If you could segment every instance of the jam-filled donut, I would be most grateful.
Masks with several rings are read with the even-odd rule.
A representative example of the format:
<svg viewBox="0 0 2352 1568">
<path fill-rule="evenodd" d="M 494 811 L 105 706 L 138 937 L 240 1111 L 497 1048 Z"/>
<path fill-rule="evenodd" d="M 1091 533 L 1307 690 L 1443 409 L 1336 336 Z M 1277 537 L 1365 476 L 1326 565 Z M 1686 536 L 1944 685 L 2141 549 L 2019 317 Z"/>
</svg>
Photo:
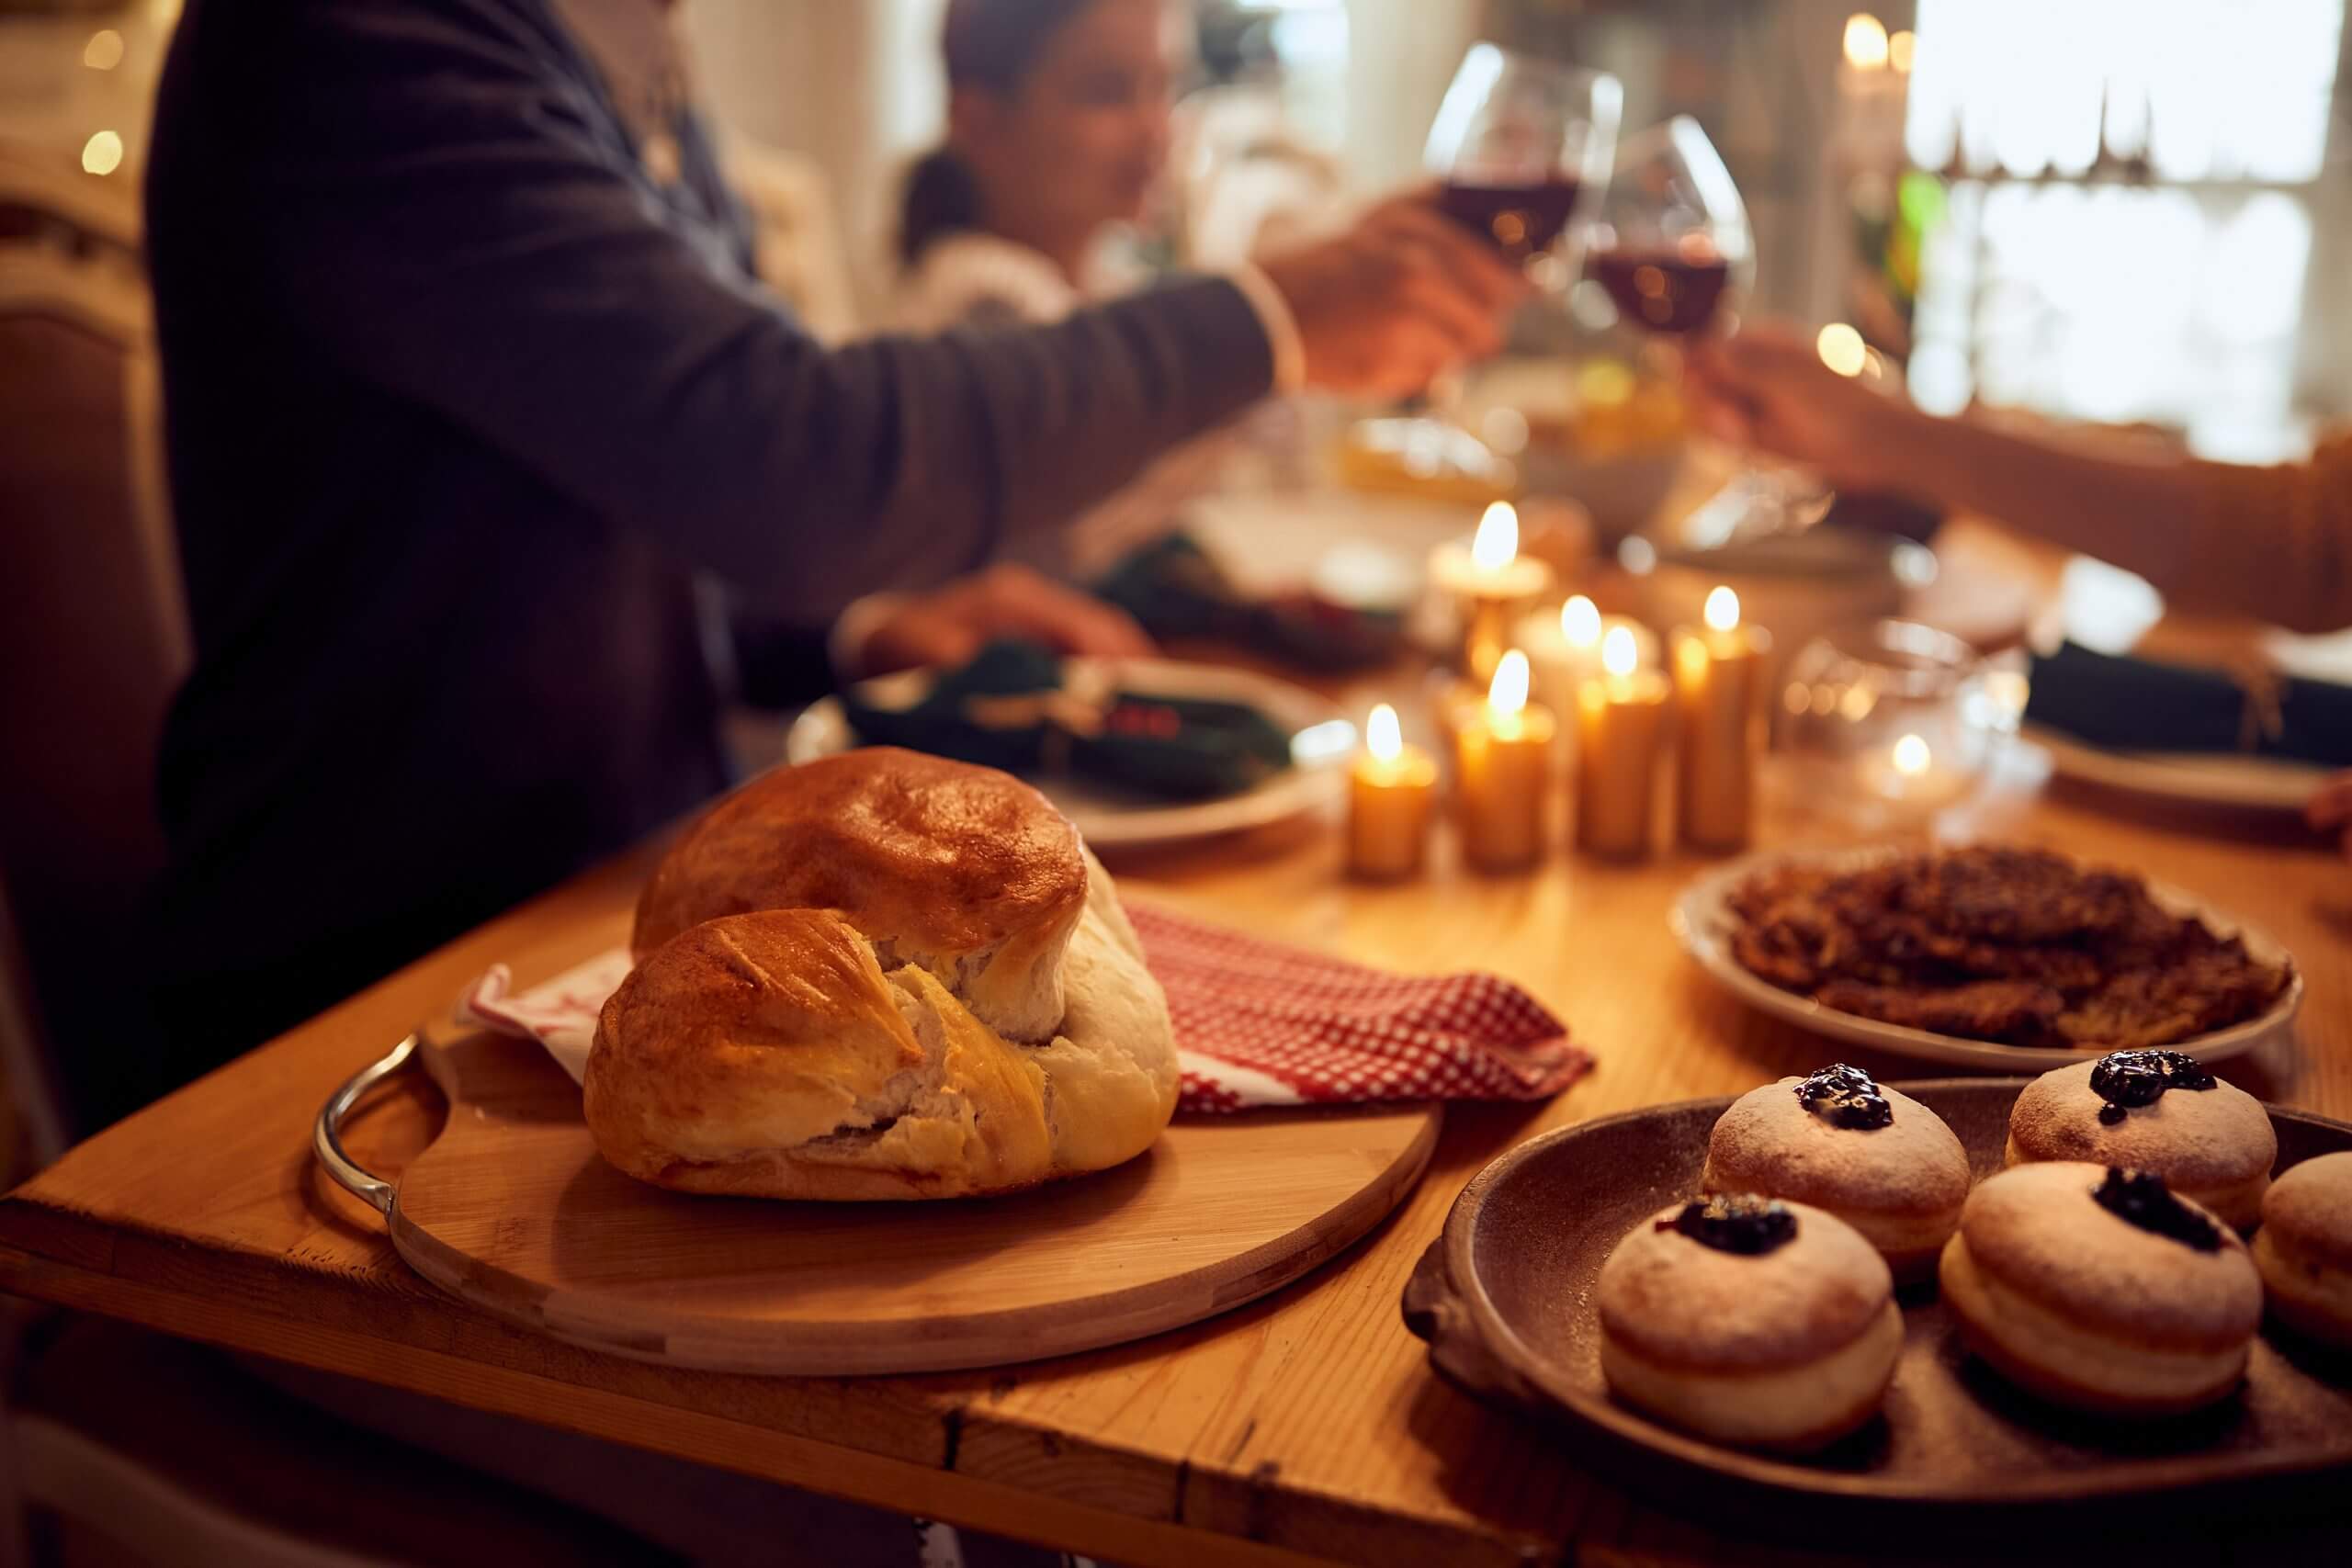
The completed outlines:
<svg viewBox="0 0 2352 1568">
<path fill-rule="evenodd" d="M 2043 1162 L 2007 1169 L 1975 1188 L 1939 1267 L 1942 1298 L 1957 1315 L 1967 1347 L 2008 1380 L 2058 1404 L 2109 1415 L 2165 1415 L 2196 1408 L 2228 1394 L 2243 1377 L 2264 1304 L 2261 1282 L 2242 1239 L 2210 1212 L 2175 1194 L 2154 1174 L 2076 1162 Z"/>
<path fill-rule="evenodd" d="M 1839 1063 L 1804 1078 L 1786 1077 L 1744 1095 L 1727 1109 L 1713 1129 L 1702 1184 L 1707 1192 L 1752 1192 L 1809 1204 L 1847 1222 L 1882 1254 L 1898 1281 L 1927 1278 L 1956 1225 L 1971 1183 L 1966 1151 L 1940 1117 L 1914 1099 L 1879 1085 L 1863 1070 Z"/>
<path fill-rule="evenodd" d="M 2352 1150 L 2307 1158 L 2278 1178 L 2263 1199 L 2261 1224 L 2250 1249 L 2268 1293 L 2269 1310 L 2279 1321 L 2317 1340 L 2352 1352 Z"/>
<path fill-rule="evenodd" d="M 1885 1262 L 1855 1230 L 1821 1210 L 1751 1195 L 1719 1195 L 1667 1207 L 1639 1225 L 1612 1251 L 1598 1280 L 1601 1370 L 1618 1397 L 1674 1425 L 1726 1443 L 1795 1451 L 1818 1448 L 1864 1425 L 1878 1411 L 1904 1338 Z"/>
<path fill-rule="evenodd" d="M 2169 1050 L 2130 1050 L 2052 1071 L 2027 1087 L 2013 1107 L 2006 1158 L 2011 1166 L 2035 1161 L 2078 1160 L 2155 1172 L 2173 1191 L 2206 1208 L 2243 1233 L 2256 1225 L 2278 1148 L 2268 1115 L 2251 1095 L 2213 1077 L 2193 1056 Z"/>
</svg>

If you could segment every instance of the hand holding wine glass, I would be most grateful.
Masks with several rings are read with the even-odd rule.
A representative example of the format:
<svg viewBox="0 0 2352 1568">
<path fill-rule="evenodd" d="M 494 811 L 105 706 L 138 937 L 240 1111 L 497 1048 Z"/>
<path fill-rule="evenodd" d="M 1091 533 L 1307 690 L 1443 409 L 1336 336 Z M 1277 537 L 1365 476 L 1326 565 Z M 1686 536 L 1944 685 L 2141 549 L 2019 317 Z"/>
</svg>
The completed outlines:
<svg viewBox="0 0 2352 1568">
<path fill-rule="evenodd" d="M 1406 196 L 1382 202 L 1344 233 L 1261 257 L 1260 268 L 1283 299 L 1298 333 L 1307 383 L 1353 396 L 1395 396 L 1418 391 L 1452 363 L 1489 354 L 1499 345 L 1506 314 L 1524 298 L 1525 285 L 1517 271 L 1431 209 L 1424 197 Z"/>
<path fill-rule="evenodd" d="M 1693 424 L 1730 445 L 1753 448 L 1820 472 L 1834 485 L 1859 491 L 1900 490 L 1909 460 L 1917 454 L 1917 412 L 1901 399 L 1826 367 L 1813 342 L 1775 324 L 1758 324 L 1732 336 L 1692 343 L 1686 363 L 1684 394 Z"/>
</svg>

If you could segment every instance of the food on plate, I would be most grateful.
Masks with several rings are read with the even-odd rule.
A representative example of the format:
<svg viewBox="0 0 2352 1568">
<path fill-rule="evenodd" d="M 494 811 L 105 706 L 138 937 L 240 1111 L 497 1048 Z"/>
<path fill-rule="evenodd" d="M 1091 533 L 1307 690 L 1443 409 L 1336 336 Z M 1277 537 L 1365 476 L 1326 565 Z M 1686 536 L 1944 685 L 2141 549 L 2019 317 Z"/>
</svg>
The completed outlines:
<svg viewBox="0 0 2352 1568">
<path fill-rule="evenodd" d="M 1863 1070 L 1839 1063 L 1804 1078 L 1789 1077 L 1742 1096 L 1726 1110 L 1713 1129 L 1701 1185 L 1707 1192 L 1751 1192 L 1808 1204 L 1848 1223 L 1879 1251 L 1899 1281 L 1926 1278 L 1957 1224 L 1972 1178 L 1967 1155 L 1957 1138 L 1936 1112 L 1899 1091 L 1883 1088 Z"/>
<path fill-rule="evenodd" d="M 2240 937 L 2217 935 L 2199 919 L 2175 915 L 2154 902 L 2140 878 L 2123 872 L 2085 868 L 2047 851 L 1999 846 L 1901 854 L 1852 869 L 1793 861 L 1763 869 L 1731 890 L 1732 953 L 1758 977 L 1839 1011 L 1935 1032 L 2026 1046 L 2109 1049 L 2168 1045 L 2258 1017 L 2286 990 L 2290 971 L 2253 957 Z"/>
<path fill-rule="evenodd" d="M 1792 1451 L 1819 1448 L 1865 1425 L 1879 1409 L 1904 1337 L 1887 1265 L 1858 1232 L 1823 1210 L 1749 1194 L 1718 1194 L 1662 1209 L 1618 1243 L 1597 1280 L 1601 1371 L 1617 1396 L 1674 1425 L 1726 1443 Z"/>
<path fill-rule="evenodd" d="M 688 1191 L 839 1200 L 943 1198 L 1006 1191 L 1117 1164 L 1146 1150 L 1172 1116 L 1179 1084 L 1170 1014 L 1107 874 L 1067 820 L 1036 791 L 1000 772 L 879 747 L 763 774 L 716 804 L 666 853 L 640 897 L 632 945 L 639 964 L 603 1009 L 583 1081 L 586 1120 L 604 1157 L 636 1179 Z"/>
<path fill-rule="evenodd" d="M 2250 1248 L 2267 1292 L 2269 1310 L 2279 1321 L 2311 1337 L 2352 1351 L 2352 1150 L 2309 1158 L 2285 1171 L 2271 1186 L 2262 1201 L 2261 1225 Z"/>
<path fill-rule="evenodd" d="M 2278 1151 L 2276 1133 L 2259 1100 L 2209 1073 L 2194 1057 L 2174 1051 L 2137 1050 L 2116 1053 L 2048 1072 L 2025 1088 L 2012 1109 L 2005 1163 L 2080 1160 L 2151 1171 L 2163 1177 L 2172 1190 L 2211 1211 L 2239 1231 L 2256 1224 Z"/>
<path fill-rule="evenodd" d="M 1076 776 L 1159 799 L 1194 799 L 1245 791 L 1292 766 L 1292 732 L 1247 703 L 1137 687 L 1118 661 L 1067 659 L 1044 647 L 1016 639 L 998 639 L 956 669 L 907 671 L 858 684 L 841 694 L 843 715 L 863 742 L 895 746 L 1019 773 Z"/>
<path fill-rule="evenodd" d="M 2188 1411 L 2226 1396 L 2243 1378 L 2262 1312 L 2262 1286 L 2245 1243 L 2212 1213 L 2175 1193 L 2154 1173 L 2069 1161 L 2013 1167 L 1978 1185 L 1964 1208 L 1960 1229 L 1944 1251 L 1939 1272 L 1943 1299 L 1957 1315 L 1967 1348 L 2009 1381 L 2052 1403 L 2100 1414 L 2152 1416 Z"/>
</svg>

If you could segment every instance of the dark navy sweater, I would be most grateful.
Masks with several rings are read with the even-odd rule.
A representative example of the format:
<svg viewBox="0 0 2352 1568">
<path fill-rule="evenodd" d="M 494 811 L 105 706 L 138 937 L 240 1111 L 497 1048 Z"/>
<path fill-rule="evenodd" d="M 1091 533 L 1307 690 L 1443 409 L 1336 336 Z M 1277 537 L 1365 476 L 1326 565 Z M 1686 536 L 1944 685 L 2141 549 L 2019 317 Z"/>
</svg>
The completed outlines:
<svg viewBox="0 0 2352 1568">
<path fill-rule="evenodd" d="M 1052 526 L 1268 389 L 1272 367 L 1263 327 L 1232 284 L 1193 279 L 1039 329 L 821 347 L 750 274 L 745 225 L 694 125 L 680 126 L 683 174 L 667 186 L 650 176 L 598 73 L 542 0 L 190 0 L 164 73 L 147 196 L 174 502 L 199 651 L 166 728 L 159 792 L 174 863 L 158 897 L 151 961 L 167 1026 L 148 1089 L 237 1052 L 689 808 L 728 784 L 715 722 L 730 694 L 710 585 L 789 636 L 774 696 L 822 683 L 815 636 L 852 596 L 968 570 L 1009 536 Z"/>
</svg>

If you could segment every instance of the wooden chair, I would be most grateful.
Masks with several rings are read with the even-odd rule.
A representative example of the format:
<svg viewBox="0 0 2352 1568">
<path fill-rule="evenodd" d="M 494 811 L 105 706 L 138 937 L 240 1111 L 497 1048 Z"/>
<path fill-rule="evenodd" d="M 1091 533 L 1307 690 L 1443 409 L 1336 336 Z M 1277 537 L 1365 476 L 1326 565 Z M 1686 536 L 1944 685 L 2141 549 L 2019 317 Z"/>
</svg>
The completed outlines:
<svg viewBox="0 0 2352 1568">
<path fill-rule="evenodd" d="M 147 297 L 138 261 L 134 186 L 97 179 L 9 149 L 0 153 L 0 727 L 12 758 L 0 775 L 0 903 L 11 913 L 13 959 L 0 956 L 0 1063 L 16 1092 L 35 1159 L 51 1158 L 77 1129 L 64 1111 L 51 1048 L 78 1048 L 105 1032 L 107 1004 L 122 992 L 123 933 L 164 852 L 152 803 L 155 739 L 169 694 L 186 671 L 190 645 L 163 487 L 158 384 Z"/>
</svg>

